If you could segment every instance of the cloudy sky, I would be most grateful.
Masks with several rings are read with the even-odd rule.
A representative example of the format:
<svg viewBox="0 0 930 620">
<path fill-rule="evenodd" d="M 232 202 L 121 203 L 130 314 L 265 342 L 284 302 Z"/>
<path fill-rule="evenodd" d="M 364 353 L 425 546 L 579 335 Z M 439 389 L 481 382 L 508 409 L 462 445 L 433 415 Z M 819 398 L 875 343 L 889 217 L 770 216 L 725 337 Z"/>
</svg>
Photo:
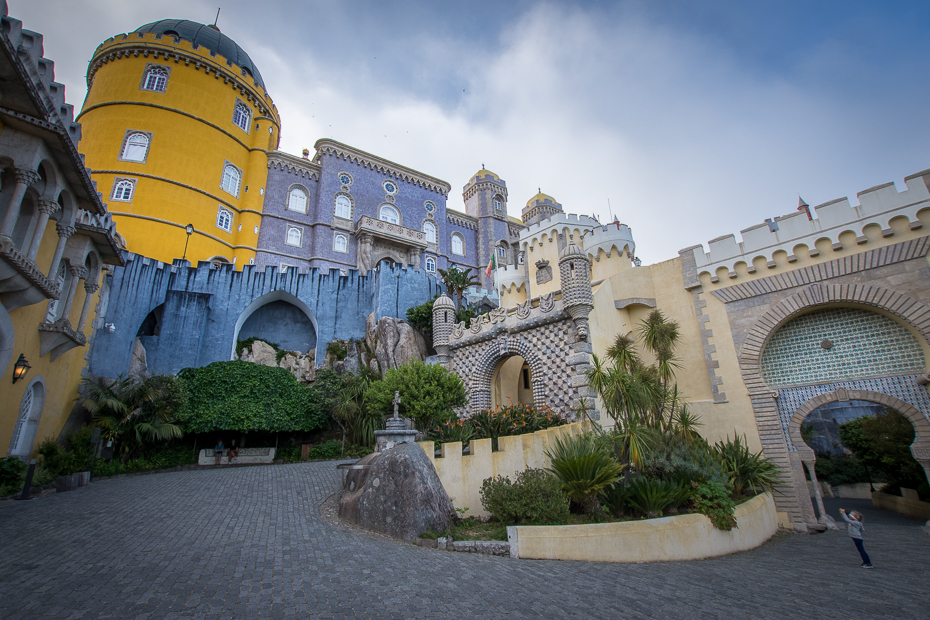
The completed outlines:
<svg viewBox="0 0 930 620">
<path fill-rule="evenodd" d="M 282 149 L 294 154 L 327 136 L 446 180 L 454 187 L 448 205 L 462 210 L 461 188 L 482 163 L 508 181 L 510 214 L 516 216 L 538 187 L 557 198 L 568 212 L 595 214 L 606 222 L 612 213 L 633 228 L 639 256 L 647 263 L 673 258 L 678 250 L 795 210 L 799 193 L 811 206 L 848 195 L 891 180 L 904 190 L 903 177 L 930 167 L 930 125 L 927 121 L 930 2 L 774 1 L 673 0 L 594 2 L 355 0 L 8 0 L 11 15 L 45 36 L 45 55 L 56 62 L 56 79 L 66 85 L 67 99 L 78 108 L 84 99 L 86 66 L 96 46 L 107 38 L 161 18 L 182 18 L 211 23 L 220 4 L 219 28 L 243 47 L 256 63 L 283 119 Z"/>
</svg>

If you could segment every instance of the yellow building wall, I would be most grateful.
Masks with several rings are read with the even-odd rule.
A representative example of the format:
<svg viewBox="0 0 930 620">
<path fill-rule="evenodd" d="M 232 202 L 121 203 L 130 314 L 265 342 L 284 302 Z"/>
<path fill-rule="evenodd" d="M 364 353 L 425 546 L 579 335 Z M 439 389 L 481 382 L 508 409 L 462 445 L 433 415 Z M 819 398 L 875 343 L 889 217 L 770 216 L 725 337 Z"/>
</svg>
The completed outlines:
<svg viewBox="0 0 930 620">
<path fill-rule="evenodd" d="M 13 310 L 10 314 L 15 330 L 15 346 L 11 363 L 5 377 L 0 377 L 0 435 L 0 447 L 5 455 L 9 449 L 25 390 L 33 378 L 41 376 L 45 379 L 46 396 L 33 446 L 32 458 L 36 457 L 35 448 L 47 438 L 56 439 L 76 403 L 87 347 L 76 347 L 66 352 L 53 361 L 50 354 L 40 355 L 40 339 L 38 327 L 44 319 L 48 305 L 46 301 Z M 56 221 L 51 221 L 46 228 L 36 261 L 41 270 L 46 270 L 51 262 L 58 237 L 55 227 Z M 72 327 L 76 329 L 86 297 L 82 279 L 78 285 L 69 315 Z M 23 379 L 12 384 L 13 365 L 21 353 L 32 367 Z M 93 332 L 91 327 L 99 297 L 99 289 L 93 295 L 83 333 L 88 340 Z"/>
<path fill-rule="evenodd" d="M 170 58 L 128 54 L 103 64 L 95 71 L 79 121 L 84 125 L 80 149 L 130 251 L 166 262 L 182 257 L 187 239 L 184 226 L 189 223 L 196 228 L 188 243 L 186 258 L 194 263 L 219 256 L 242 265 L 254 258 L 267 174 L 267 150 L 276 148 L 281 126 L 272 102 L 264 91 L 218 55 L 211 58 L 204 47 L 194 51 L 188 41 L 175 42 L 169 37 L 156 40 L 154 35 L 117 37 L 97 48 L 95 60 L 139 44 L 151 50 L 179 51 L 198 58 L 200 65 L 211 67 L 210 74 L 191 63 Z M 153 133 L 144 164 L 119 160 L 127 129 Z M 147 65 L 153 63 L 171 69 L 165 93 L 140 89 Z M 110 199 L 116 177 L 137 178 L 133 199 L 127 203 Z M 243 172 L 237 197 L 220 188 L 224 166 L 227 161 Z M 247 104 L 253 114 L 248 133 L 232 122 L 237 100 Z M 231 233 L 216 226 L 217 214 L 221 205 L 234 213 Z M 241 86 L 248 81 L 249 88 L 234 89 L 231 81 L 216 77 L 213 67 L 228 75 L 236 75 Z M 264 104 L 270 115 L 263 115 L 249 102 L 249 98 Z"/>
</svg>

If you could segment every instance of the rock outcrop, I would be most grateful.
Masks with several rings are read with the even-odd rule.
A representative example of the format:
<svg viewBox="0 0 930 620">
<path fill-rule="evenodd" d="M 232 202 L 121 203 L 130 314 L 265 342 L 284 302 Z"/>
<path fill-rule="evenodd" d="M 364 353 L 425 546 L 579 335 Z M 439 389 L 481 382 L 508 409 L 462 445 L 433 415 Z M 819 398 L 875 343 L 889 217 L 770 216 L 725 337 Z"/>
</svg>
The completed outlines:
<svg viewBox="0 0 930 620">
<path fill-rule="evenodd" d="M 382 372 L 405 364 L 414 359 L 424 360 L 428 354 L 427 342 L 420 332 L 403 320 L 392 317 L 382 317 L 375 323 L 373 313 L 368 318 L 366 341 L 368 345 L 375 353 Z"/>
<path fill-rule="evenodd" d="M 315 351 L 311 350 L 306 355 L 298 352 L 286 352 L 278 361 L 278 350 L 261 340 L 254 340 L 250 349 L 243 348 L 240 352 L 240 360 L 267 366 L 284 368 L 293 374 L 300 382 L 305 384 L 315 380 Z"/>
<path fill-rule="evenodd" d="M 361 470 L 349 470 L 346 475 L 339 501 L 338 513 L 340 518 L 350 523 L 403 540 L 412 542 L 428 530 L 445 531 L 455 517 L 454 507 L 440 480 L 432 463 L 420 447 L 414 443 L 403 443 L 381 453 L 373 453 L 357 462 L 370 468 Z"/>
</svg>

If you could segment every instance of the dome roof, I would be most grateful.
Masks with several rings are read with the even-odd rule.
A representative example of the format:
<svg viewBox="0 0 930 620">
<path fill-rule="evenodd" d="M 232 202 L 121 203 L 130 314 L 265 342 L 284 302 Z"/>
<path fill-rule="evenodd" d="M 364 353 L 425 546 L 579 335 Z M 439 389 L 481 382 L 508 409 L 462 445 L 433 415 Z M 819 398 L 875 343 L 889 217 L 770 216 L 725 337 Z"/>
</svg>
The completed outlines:
<svg viewBox="0 0 930 620">
<path fill-rule="evenodd" d="M 217 27 L 187 20 L 166 19 L 144 25 L 133 31 L 137 33 L 147 33 L 175 35 L 182 39 L 190 42 L 222 56 L 232 63 L 247 71 L 255 80 L 256 84 L 264 88 L 264 83 L 258 70 L 247 53 L 231 39 L 221 33 Z"/>
<path fill-rule="evenodd" d="M 554 206 L 560 206 L 554 198 L 541 192 L 532 197 L 526 204 L 527 207 L 531 207 L 540 204 L 550 204 Z"/>
<path fill-rule="evenodd" d="M 586 258 L 584 250 L 574 243 L 569 243 L 560 253 L 560 259 L 575 256 Z"/>
<path fill-rule="evenodd" d="M 433 309 L 442 308 L 448 308 L 452 309 L 456 308 L 452 300 L 447 296 L 448 295 L 443 294 L 435 300 L 433 305 Z"/>
</svg>

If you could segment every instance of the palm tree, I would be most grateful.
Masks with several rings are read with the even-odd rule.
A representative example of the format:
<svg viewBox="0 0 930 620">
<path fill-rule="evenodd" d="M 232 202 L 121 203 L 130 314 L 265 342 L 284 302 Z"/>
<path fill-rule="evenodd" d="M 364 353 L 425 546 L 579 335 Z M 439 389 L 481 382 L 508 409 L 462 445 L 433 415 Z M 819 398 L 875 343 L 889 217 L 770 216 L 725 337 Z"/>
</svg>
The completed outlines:
<svg viewBox="0 0 930 620">
<path fill-rule="evenodd" d="M 445 270 L 439 268 L 438 272 L 442 278 L 445 285 L 450 296 L 456 300 L 456 312 L 460 311 L 462 307 L 463 297 L 465 290 L 472 286 L 480 284 L 479 280 L 472 272 L 471 268 L 460 270 L 457 266 L 453 265 Z"/>
</svg>

